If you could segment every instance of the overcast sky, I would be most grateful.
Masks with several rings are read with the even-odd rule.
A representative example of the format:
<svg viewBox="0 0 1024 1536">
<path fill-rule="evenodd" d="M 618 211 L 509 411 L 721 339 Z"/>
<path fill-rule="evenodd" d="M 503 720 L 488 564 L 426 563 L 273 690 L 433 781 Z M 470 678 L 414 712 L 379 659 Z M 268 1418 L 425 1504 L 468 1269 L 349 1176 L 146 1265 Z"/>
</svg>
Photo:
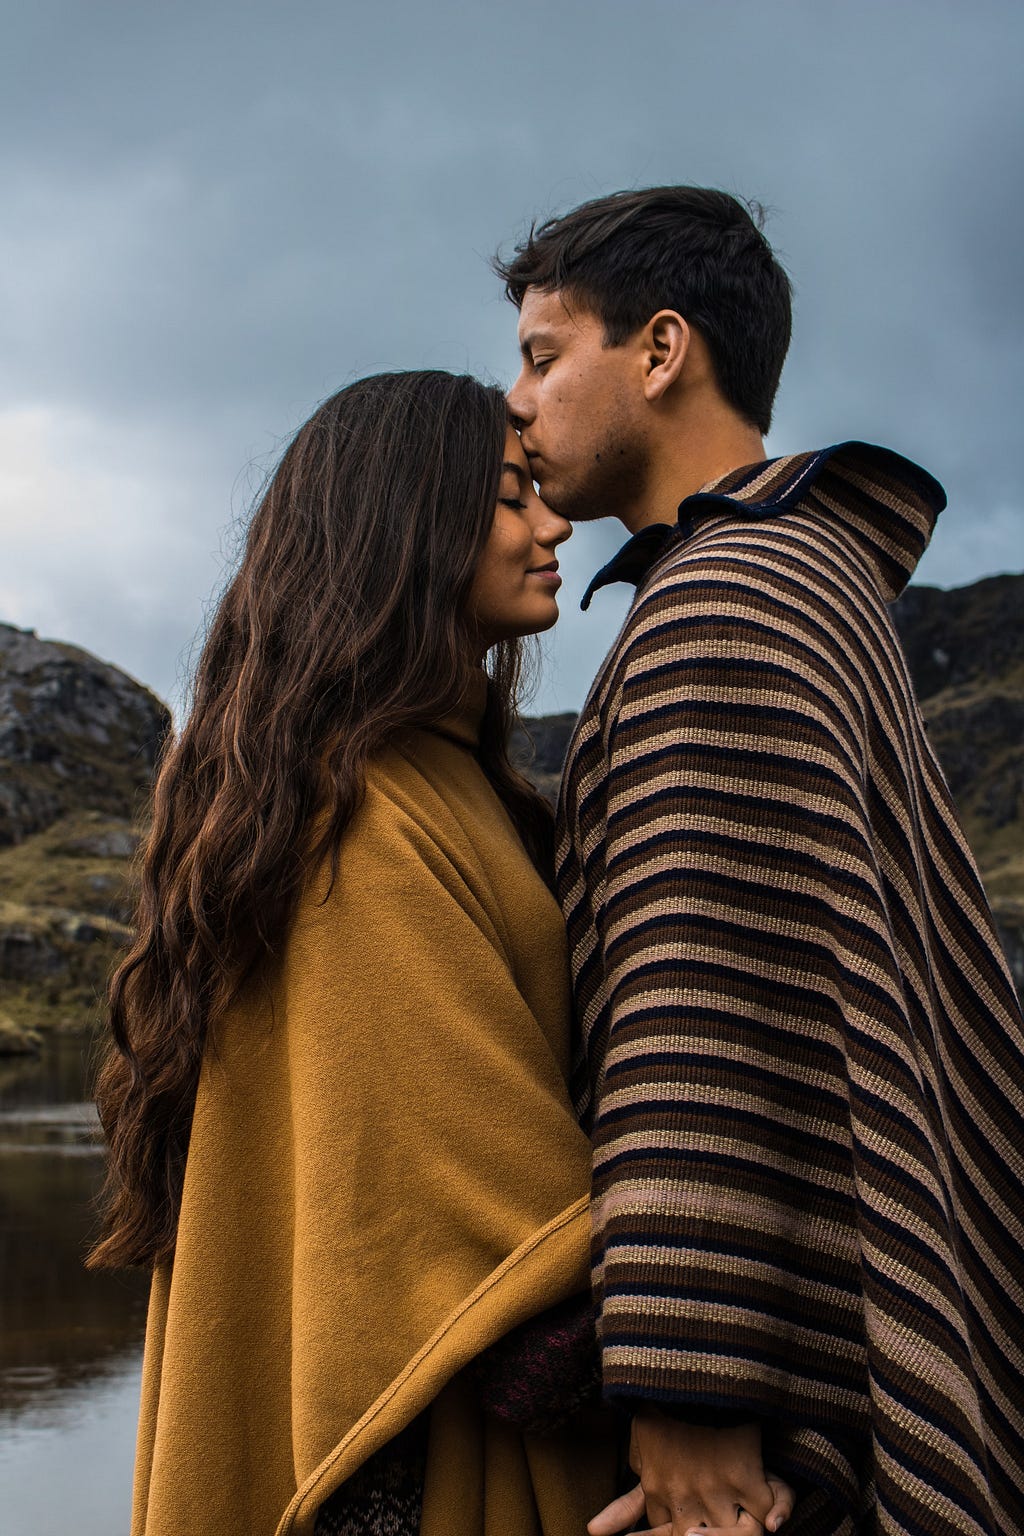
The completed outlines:
<svg viewBox="0 0 1024 1536">
<path fill-rule="evenodd" d="M 796 328 L 768 450 L 779 454 L 855 436 L 886 443 L 926 464 L 951 494 L 919 579 L 945 586 L 1024 566 L 1024 498 L 1016 468 L 1024 374 L 1021 66 L 1024 7 L 1012 0 L 555 0 L 252 4 L 5 0 L 0 74 L 0 619 L 89 647 L 171 698 L 179 692 L 193 641 L 226 575 L 253 492 L 288 437 L 324 396 L 360 374 L 395 367 L 465 368 L 508 385 L 516 371 L 515 318 L 487 264 L 531 220 L 616 188 L 676 181 L 721 186 L 770 206 L 769 236 L 796 284 Z M 563 618 L 552 639 L 536 710 L 577 708 L 625 609 L 626 589 L 602 591 L 587 616 L 578 612 L 579 592 L 624 535 L 615 523 L 580 530 L 564 554 Z"/>
</svg>

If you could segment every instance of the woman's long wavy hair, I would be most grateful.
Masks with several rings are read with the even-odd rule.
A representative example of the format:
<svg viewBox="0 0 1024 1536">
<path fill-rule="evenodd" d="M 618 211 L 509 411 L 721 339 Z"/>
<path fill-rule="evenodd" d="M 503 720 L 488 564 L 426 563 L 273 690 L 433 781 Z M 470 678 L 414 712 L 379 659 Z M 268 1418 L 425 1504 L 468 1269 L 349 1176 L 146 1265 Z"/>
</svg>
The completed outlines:
<svg viewBox="0 0 1024 1536">
<path fill-rule="evenodd" d="M 155 787 L 152 828 L 144 845 L 134 944 L 111 979 L 111 1038 L 98 1076 L 97 1101 L 109 1148 L 103 1231 L 88 1260 L 93 1267 L 152 1266 L 172 1257 L 198 1079 L 207 1038 L 245 981 L 281 944 L 310 870 L 330 858 L 336 871 L 343 835 L 361 799 L 366 760 L 400 732 L 436 721 L 460 706 L 472 685 L 474 659 L 463 615 L 470 583 L 492 523 L 499 487 L 507 420 L 503 394 L 468 378 L 433 371 L 381 375 L 356 382 L 324 403 L 290 443 L 253 517 L 240 566 L 216 610 L 197 668 L 192 707 L 182 732 L 165 747 Z M 519 675 L 518 641 L 492 649 L 479 758 L 540 868 L 551 859 L 551 818 L 545 803 L 511 767 L 506 751 Z M 311 818 L 325 807 L 322 832 L 310 848 Z"/>
</svg>

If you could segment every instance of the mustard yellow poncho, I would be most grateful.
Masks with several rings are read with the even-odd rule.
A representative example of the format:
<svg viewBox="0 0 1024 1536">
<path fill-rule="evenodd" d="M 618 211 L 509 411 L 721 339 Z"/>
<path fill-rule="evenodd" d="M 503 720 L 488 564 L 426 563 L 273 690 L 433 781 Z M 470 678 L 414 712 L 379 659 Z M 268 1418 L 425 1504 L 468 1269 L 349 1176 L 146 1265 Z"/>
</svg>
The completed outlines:
<svg viewBox="0 0 1024 1536">
<path fill-rule="evenodd" d="M 433 1402 L 421 1531 L 432 1536 L 582 1536 L 586 1520 L 612 1495 L 613 1453 L 603 1418 L 541 1438 L 483 1419 L 463 1366 L 516 1323 L 588 1285 L 590 1147 L 567 1101 L 568 987 L 564 932 L 558 911 L 477 763 L 475 717 L 410 736 L 371 765 L 365 801 L 345 837 L 338 879 L 327 901 L 324 873 L 302 901 L 279 962 L 252 985 L 216 1029 L 197 1098 L 174 1265 L 154 1276 L 147 1337 L 136 1471 L 133 1536 L 267 1536 L 312 1533 L 318 1506 L 372 1453 Z"/>
</svg>

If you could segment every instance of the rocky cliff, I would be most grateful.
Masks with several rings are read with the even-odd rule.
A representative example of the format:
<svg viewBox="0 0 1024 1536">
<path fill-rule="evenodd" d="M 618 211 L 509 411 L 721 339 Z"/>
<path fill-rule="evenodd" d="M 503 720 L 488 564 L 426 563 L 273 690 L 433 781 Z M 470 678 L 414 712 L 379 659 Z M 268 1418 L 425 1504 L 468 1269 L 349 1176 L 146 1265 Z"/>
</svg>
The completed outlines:
<svg viewBox="0 0 1024 1536">
<path fill-rule="evenodd" d="M 1024 996 L 1024 575 L 994 577 L 951 591 L 911 585 L 895 606 L 895 617 L 931 741 L 941 763 L 981 871 L 1019 992 Z"/>
<path fill-rule="evenodd" d="M 0 625 L 0 1052 L 23 1047 L 32 1030 L 87 1024 L 96 1017 L 109 970 L 126 937 L 130 909 L 129 872 L 159 744 L 170 723 L 166 706 L 121 671 L 72 646 L 40 640 L 31 633 Z M 929 730 L 980 864 L 1019 987 L 1024 990 L 1024 576 L 1005 576 L 951 591 L 911 586 L 894 611 Z M 538 786 L 553 798 L 575 716 L 566 714 L 530 719 L 516 741 L 516 754 Z"/>
<path fill-rule="evenodd" d="M 95 1013 L 113 959 L 126 938 L 129 903 L 126 878 L 159 747 L 170 720 L 166 706 L 127 675 L 74 646 L 39 640 L 35 634 L 0 624 L 0 1052 L 31 1040 L 32 1028 L 86 1024 Z"/>
</svg>

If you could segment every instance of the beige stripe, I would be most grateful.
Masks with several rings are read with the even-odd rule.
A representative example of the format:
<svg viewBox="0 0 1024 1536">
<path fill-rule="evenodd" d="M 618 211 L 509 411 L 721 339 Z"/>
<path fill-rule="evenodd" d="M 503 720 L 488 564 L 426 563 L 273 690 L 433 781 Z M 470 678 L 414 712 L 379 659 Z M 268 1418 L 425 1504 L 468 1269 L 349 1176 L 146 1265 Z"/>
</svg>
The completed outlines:
<svg viewBox="0 0 1024 1536">
<path fill-rule="evenodd" d="M 747 1307 L 725 1303 L 692 1303 L 674 1298 L 656 1297 L 643 1307 L 644 1318 L 663 1318 L 677 1321 L 698 1314 L 702 1331 L 717 1331 L 720 1337 L 728 1337 L 734 1330 L 741 1329 L 745 1332 L 756 1332 L 763 1328 L 763 1315 Z M 788 1322 L 785 1327 L 786 1345 L 795 1351 L 822 1346 L 820 1330 Z M 862 1363 L 863 1351 L 860 1347 L 836 1338 L 830 1341 L 829 1350 L 836 1361 L 857 1365 Z M 621 1315 L 630 1315 L 634 1298 L 623 1298 L 623 1305 L 616 1309 L 614 1299 L 602 1309 L 607 1326 L 614 1327 L 615 1319 Z M 635 1346 L 609 1346 L 605 1353 L 613 1352 L 616 1347 L 630 1348 Z M 699 1359 L 705 1358 L 702 1350 Z"/>
<path fill-rule="evenodd" d="M 658 1177 L 643 1179 L 622 1179 L 595 1200 L 592 1210 L 592 1221 L 595 1231 L 600 1232 L 613 1220 L 625 1215 L 662 1215 L 669 1218 L 677 1213 L 685 1217 L 693 1213 L 692 1190 L 680 1188 L 679 1181 Z M 766 1197 L 751 1198 L 716 1187 L 708 1192 L 724 1222 L 734 1227 L 761 1230 L 764 1222 L 775 1223 L 774 1231 L 785 1231 L 792 1218 L 792 1207 Z M 845 1263 L 856 1262 L 858 1251 L 857 1235 L 851 1232 L 847 1215 L 831 1217 L 823 1210 L 815 1213 L 803 1212 L 802 1217 L 816 1247 L 820 1246 L 822 1252 L 843 1255 Z"/>
<path fill-rule="evenodd" d="M 672 1379 L 693 1375 L 693 1357 L 687 1351 L 664 1348 L 610 1345 L 603 1349 L 606 1372 L 612 1372 L 617 1368 L 631 1369 L 633 1374 L 659 1372 Z M 813 1396 L 836 1407 L 844 1408 L 856 1422 L 863 1412 L 863 1398 L 859 1392 L 833 1385 L 823 1386 L 816 1384 L 813 1394 L 805 1386 L 801 1396 L 805 1401 Z M 745 1383 L 754 1380 L 763 1383 L 774 1393 L 784 1394 L 792 1385 L 793 1379 L 789 1371 L 743 1360 Z M 703 1352 L 697 1357 L 701 1379 L 715 1376 L 734 1381 L 741 1363 L 734 1358 Z"/>
</svg>

